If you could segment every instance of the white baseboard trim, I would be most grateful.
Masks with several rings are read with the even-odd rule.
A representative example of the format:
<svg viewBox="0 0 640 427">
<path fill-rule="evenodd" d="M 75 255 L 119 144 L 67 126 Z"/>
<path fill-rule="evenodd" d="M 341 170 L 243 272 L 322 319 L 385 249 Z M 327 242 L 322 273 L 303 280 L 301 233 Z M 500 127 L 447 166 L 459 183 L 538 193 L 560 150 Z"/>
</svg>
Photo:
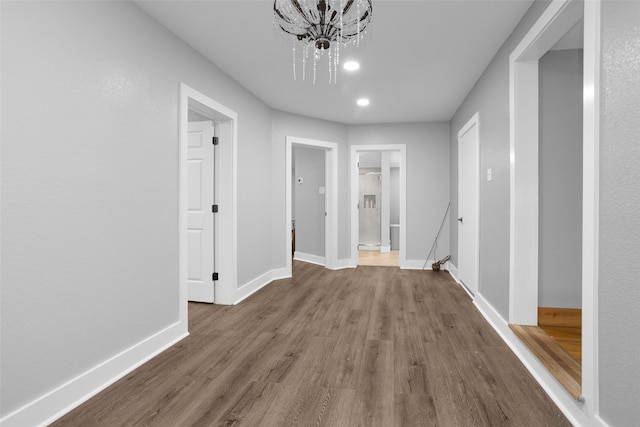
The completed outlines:
<svg viewBox="0 0 640 427">
<path fill-rule="evenodd" d="M 359 245 L 358 248 L 358 250 L 369 251 L 380 251 L 381 249 L 382 248 L 378 245 L 370 245 L 372 246 L 366 245 Z"/>
<path fill-rule="evenodd" d="M 426 265 L 425 264 L 424 260 L 405 260 L 404 264 L 401 262 L 400 268 L 403 269 L 422 270 L 425 265 L 424 271 L 425 270 L 432 270 L 432 264 L 436 261 L 432 260 L 429 260 Z"/>
<path fill-rule="evenodd" d="M 290 278 L 291 276 L 286 268 L 278 268 L 280 269 L 275 269 L 271 270 L 271 280 L 273 281 L 283 279 Z"/>
<path fill-rule="evenodd" d="M 268 271 L 259 276 L 237 289 L 235 302 L 232 305 L 236 305 L 256 292 L 272 282 L 272 281 L 290 277 L 286 268 L 280 268 Z"/>
<path fill-rule="evenodd" d="M 78 406 L 166 349 L 188 336 L 187 326 L 178 322 L 136 344 L 74 378 L 50 392 L 6 416 L 0 420 L 0 427 L 46 426 Z"/>
<path fill-rule="evenodd" d="M 333 269 L 331 270 L 338 270 L 342 269 L 355 268 L 357 267 L 357 263 L 353 264 L 351 259 L 349 258 L 345 258 L 347 259 L 338 259 Z"/>
<path fill-rule="evenodd" d="M 610 427 L 610 425 L 606 422 L 598 415 L 594 416 L 599 424 L 599 427 Z"/>
<path fill-rule="evenodd" d="M 294 254 L 294 259 L 300 261 L 311 263 L 319 265 L 324 266 L 326 265 L 325 261 L 325 257 L 318 256 L 316 255 L 308 254 L 296 251 Z"/>
<path fill-rule="evenodd" d="M 381 246 L 380 248 L 380 252 L 384 253 L 388 253 L 391 252 L 391 247 L 389 246 Z"/>
<path fill-rule="evenodd" d="M 489 302 L 479 293 L 474 297 L 474 304 L 487 321 L 510 348 L 562 412 L 574 426 L 584 426 L 603 425 L 596 419 L 591 418 L 582 410 L 583 404 L 574 400 L 563 387 L 549 372 L 510 329 L 508 324 Z"/>
<path fill-rule="evenodd" d="M 457 267 L 454 265 L 449 261 L 448 260 L 445 264 L 445 268 L 456 282 L 460 284 L 459 275 Z"/>
</svg>

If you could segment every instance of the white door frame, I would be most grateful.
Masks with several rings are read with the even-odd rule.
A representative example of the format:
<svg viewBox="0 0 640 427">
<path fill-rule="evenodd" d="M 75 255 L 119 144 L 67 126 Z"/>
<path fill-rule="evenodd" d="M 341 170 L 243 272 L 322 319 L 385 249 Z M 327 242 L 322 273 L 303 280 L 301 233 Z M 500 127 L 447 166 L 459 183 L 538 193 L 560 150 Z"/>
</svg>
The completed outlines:
<svg viewBox="0 0 640 427">
<path fill-rule="evenodd" d="M 509 323 L 537 325 L 538 285 L 537 278 L 538 256 L 538 61 L 580 18 L 584 16 L 583 134 L 583 205 L 582 260 L 582 393 L 585 413 L 597 416 L 599 409 L 598 322 L 599 162 L 600 86 L 600 47 L 601 1 L 554 0 L 548 7 L 510 56 L 510 183 L 510 264 Z"/>
<path fill-rule="evenodd" d="M 215 304 L 232 304 L 236 302 L 237 274 L 237 223 L 236 219 L 237 205 L 237 114 L 223 105 L 181 82 L 179 104 L 179 162 L 178 166 L 179 196 L 178 264 L 179 284 L 179 318 L 186 328 L 188 324 L 187 265 L 187 158 L 188 136 L 188 111 L 192 110 L 215 122 L 215 128 L 219 141 L 214 165 L 215 202 L 219 207 L 219 212 L 215 214 L 215 265 L 220 278 L 215 284 Z"/>
<path fill-rule="evenodd" d="M 479 202 L 480 186 L 480 172 L 479 121 L 479 114 L 477 111 L 462 128 L 458 131 L 458 153 L 460 152 L 460 138 L 464 135 L 474 126 L 476 126 L 476 138 L 473 143 L 475 146 L 475 152 L 474 165 L 476 169 L 474 175 L 475 181 L 473 197 L 476 210 L 476 216 L 474 219 L 476 223 L 475 240 L 475 246 L 473 249 L 475 260 L 475 267 L 470 274 L 474 280 L 475 288 L 471 289 L 468 284 L 464 284 L 471 293 L 475 296 L 479 293 L 479 260 L 480 206 Z M 460 251 L 460 233 L 458 230 L 458 251 Z M 462 270 L 460 267 L 460 259 L 458 256 L 458 271 L 459 275 Z M 460 169 L 458 166 L 458 186 L 460 186 Z M 459 224 L 457 224 L 459 231 L 460 229 Z M 458 209 L 460 204 L 458 199 Z M 458 198 L 460 194 L 458 189 Z M 458 159 L 461 157 L 458 155 Z"/>
<path fill-rule="evenodd" d="M 510 158 L 511 162 L 510 175 L 510 275 L 509 322 L 521 325 L 537 325 L 538 293 L 538 241 L 539 237 L 538 222 L 538 162 L 539 142 L 538 81 L 539 59 L 565 34 L 579 21 L 583 14 L 581 2 L 570 0 L 556 0 L 547 9 L 541 17 L 510 55 Z"/>
<path fill-rule="evenodd" d="M 352 145 L 350 155 L 350 171 L 351 191 L 350 200 L 351 254 L 350 264 L 354 267 L 358 266 L 359 224 L 359 213 L 358 209 L 359 193 L 359 181 L 358 152 L 374 151 L 381 152 L 400 151 L 400 198 L 399 196 L 400 210 L 399 256 L 401 269 L 409 268 L 407 264 L 406 253 L 406 155 L 406 144 L 369 144 L 367 145 Z"/>
<path fill-rule="evenodd" d="M 325 268 L 332 269 L 337 269 L 338 239 L 337 209 L 338 177 L 338 144 L 336 143 L 293 136 L 286 136 L 285 173 L 285 221 L 284 228 L 286 245 L 285 249 L 286 269 L 288 277 L 292 277 L 292 235 L 291 231 L 292 219 L 292 154 L 294 146 L 317 148 L 325 151 L 325 184 L 326 188 L 325 201 L 326 215 L 325 220 Z"/>
</svg>

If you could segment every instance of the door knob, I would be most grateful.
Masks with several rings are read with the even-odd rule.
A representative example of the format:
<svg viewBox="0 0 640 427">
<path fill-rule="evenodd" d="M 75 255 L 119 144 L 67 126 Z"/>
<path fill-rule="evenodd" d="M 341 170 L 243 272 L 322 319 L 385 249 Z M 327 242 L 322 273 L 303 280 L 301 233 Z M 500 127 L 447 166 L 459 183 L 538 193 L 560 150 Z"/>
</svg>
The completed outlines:
<svg viewBox="0 0 640 427">
<path fill-rule="evenodd" d="M 458 221 L 461 223 L 463 223 L 463 218 L 461 217 L 457 219 L 459 220 Z"/>
</svg>

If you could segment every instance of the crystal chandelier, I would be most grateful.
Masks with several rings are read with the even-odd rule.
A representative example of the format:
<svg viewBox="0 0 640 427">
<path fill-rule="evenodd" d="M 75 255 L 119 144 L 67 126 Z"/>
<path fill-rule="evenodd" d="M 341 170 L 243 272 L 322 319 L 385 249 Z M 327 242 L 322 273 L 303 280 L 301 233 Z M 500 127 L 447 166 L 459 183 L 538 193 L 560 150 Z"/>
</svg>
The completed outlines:
<svg viewBox="0 0 640 427">
<path fill-rule="evenodd" d="M 296 50 L 299 49 L 302 63 L 302 79 L 305 80 L 306 68 L 310 49 L 313 56 L 313 79 L 314 85 L 316 80 L 316 63 L 326 52 L 328 56 L 329 70 L 329 82 L 336 83 L 339 60 L 340 46 L 346 46 L 351 43 L 359 44 L 360 40 L 372 18 L 372 5 L 371 0 L 274 0 L 274 24 L 286 34 L 293 36 L 293 75 L 296 80 Z"/>
</svg>

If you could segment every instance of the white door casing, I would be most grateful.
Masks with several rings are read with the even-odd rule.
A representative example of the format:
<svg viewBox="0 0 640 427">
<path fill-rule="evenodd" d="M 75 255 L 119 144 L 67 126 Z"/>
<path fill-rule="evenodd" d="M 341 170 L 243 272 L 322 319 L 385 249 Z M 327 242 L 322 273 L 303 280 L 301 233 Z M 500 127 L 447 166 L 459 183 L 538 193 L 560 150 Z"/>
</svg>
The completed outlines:
<svg viewBox="0 0 640 427">
<path fill-rule="evenodd" d="M 325 208 L 326 212 L 325 221 L 325 268 L 330 269 L 338 269 L 338 225 L 337 221 L 338 213 L 338 144 L 336 143 L 286 135 L 285 148 L 285 221 L 284 225 L 285 243 L 284 251 L 286 258 L 285 277 L 292 277 L 292 259 L 291 255 L 292 235 L 291 231 L 292 219 L 292 185 L 292 162 L 293 146 L 313 147 L 325 150 Z"/>
<path fill-rule="evenodd" d="M 215 214 L 214 250 L 216 272 L 220 275 L 215 284 L 215 304 L 234 304 L 243 296 L 239 291 L 237 280 L 237 143 L 237 113 L 184 83 L 180 83 L 179 116 L 178 205 L 178 281 L 179 322 L 186 332 L 188 328 L 188 210 L 188 164 L 189 127 L 188 120 L 190 110 L 214 122 L 216 135 L 220 141 L 216 148 L 215 165 L 213 169 L 215 189 L 215 204 L 219 206 L 219 212 Z"/>
<path fill-rule="evenodd" d="M 214 215 L 212 208 L 214 201 L 214 147 L 212 140 L 214 133 L 214 124 L 210 121 L 189 123 L 187 163 L 188 196 L 187 231 L 187 267 L 188 301 L 214 303 L 214 284 L 212 277 L 214 270 Z"/>
<path fill-rule="evenodd" d="M 510 112 L 510 244 L 509 323 L 524 325 L 537 325 L 538 291 L 537 275 L 538 265 L 538 156 L 538 61 L 547 52 L 582 18 L 584 23 L 583 132 L 582 297 L 582 405 L 578 406 L 575 402 L 555 380 L 541 382 L 542 387 L 575 425 L 587 423 L 579 421 L 586 414 L 590 419 L 599 412 L 598 315 L 598 265 L 599 213 L 598 206 L 599 184 L 599 166 L 601 42 L 601 1 L 553 0 L 509 56 Z M 529 370 L 537 377 L 546 369 L 542 367 Z"/>
<path fill-rule="evenodd" d="M 479 191 L 479 147 L 478 112 L 461 128 L 458 135 L 458 272 L 460 281 L 465 285 L 472 294 L 476 295 L 478 291 L 479 271 L 479 201 L 478 197 Z"/>
</svg>

